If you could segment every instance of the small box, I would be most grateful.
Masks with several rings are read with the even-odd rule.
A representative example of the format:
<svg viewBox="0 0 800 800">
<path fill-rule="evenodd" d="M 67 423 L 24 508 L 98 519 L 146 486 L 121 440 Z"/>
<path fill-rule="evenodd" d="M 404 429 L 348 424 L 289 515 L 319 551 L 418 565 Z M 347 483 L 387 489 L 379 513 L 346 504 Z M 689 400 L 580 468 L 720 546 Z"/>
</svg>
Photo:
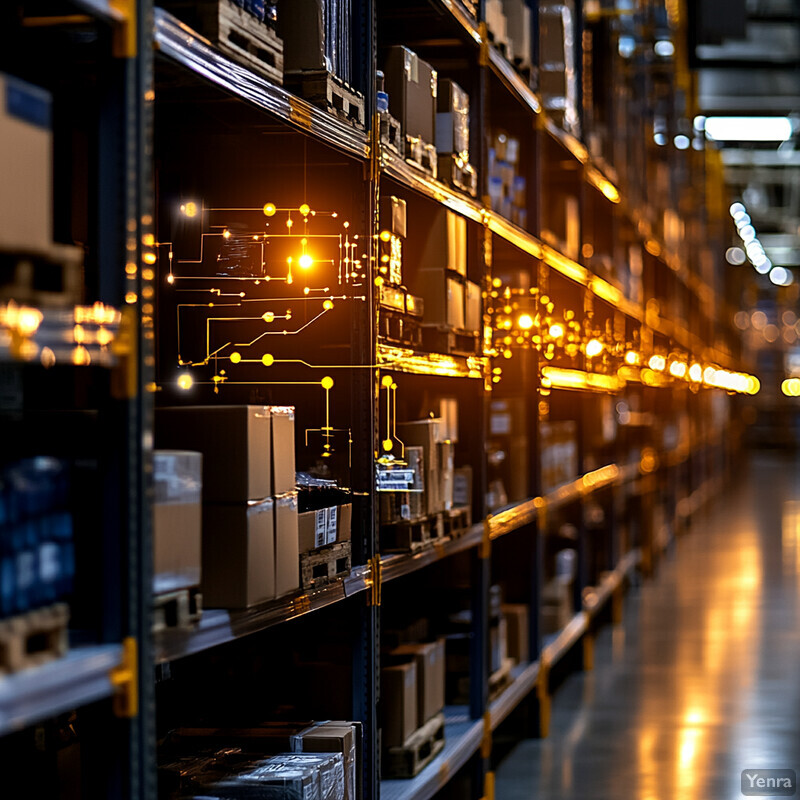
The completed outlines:
<svg viewBox="0 0 800 800">
<path fill-rule="evenodd" d="M 508 40 L 507 31 L 507 21 L 504 13 L 502 0 L 486 0 L 485 7 L 485 12 L 487 25 L 493 36 L 496 43 L 501 44 L 506 44 Z"/>
<path fill-rule="evenodd" d="M 338 520 L 337 541 L 350 541 L 352 534 L 352 504 L 348 503 L 340 506 L 338 512 Z"/>
<path fill-rule="evenodd" d="M 290 747 L 293 752 L 314 753 L 341 753 L 343 758 L 344 774 L 344 800 L 356 800 L 360 778 L 360 759 L 358 755 L 358 729 L 353 723 L 327 721 L 314 723 L 298 733 L 290 736 Z"/>
<path fill-rule="evenodd" d="M 472 502 L 472 487 L 473 475 L 471 466 L 465 466 L 454 470 L 453 491 L 453 503 L 455 507 L 467 506 L 471 506 Z"/>
<path fill-rule="evenodd" d="M 413 448 L 421 448 L 422 454 L 423 496 L 423 514 L 434 514 L 443 510 L 439 487 L 439 477 L 440 465 L 438 448 L 437 444 L 440 439 L 439 431 L 441 423 L 440 419 L 428 419 L 424 420 L 397 424 L 398 436 L 405 445 L 408 459 Z M 417 497 L 416 493 L 412 493 L 411 498 Z"/>
<path fill-rule="evenodd" d="M 417 671 L 416 661 L 384 667 L 381 672 L 382 732 L 382 743 L 384 748 L 401 747 L 419 726 L 417 709 L 418 708 Z"/>
<path fill-rule="evenodd" d="M 380 225 L 381 231 L 388 231 L 393 234 L 402 238 L 406 238 L 407 234 L 407 208 L 405 200 L 394 196 L 382 196 L 380 202 Z"/>
<path fill-rule="evenodd" d="M 153 532 L 154 561 L 153 566 L 153 594 L 159 594 L 199 586 L 201 581 L 202 547 L 202 454 L 189 451 L 154 451 L 153 456 L 154 486 L 155 494 Z"/>
<path fill-rule="evenodd" d="M 181 449 L 199 451 L 203 456 L 203 501 L 207 503 L 242 503 L 261 500 L 272 495 L 270 410 L 266 406 L 195 406 L 156 409 L 155 438 L 158 448 Z"/>
<path fill-rule="evenodd" d="M 275 570 L 275 595 L 279 597 L 290 592 L 296 591 L 300 587 L 298 517 L 298 501 L 297 492 L 290 492 L 274 498 L 275 522 L 275 554 L 274 558 Z"/>
<path fill-rule="evenodd" d="M 507 31 L 513 56 L 520 61 L 523 67 L 531 64 L 532 51 L 531 44 L 531 34 L 532 28 L 531 11 L 525 0 L 502 0 L 503 9 L 507 23 Z"/>
<path fill-rule="evenodd" d="M 277 495 L 293 492 L 296 488 L 295 465 L 295 409 L 291 406 L 270 406 L 269 411 L 271 418 L 272 458 L 272 494 Z"/>
<path fill-rule="evenodd" d="M 418 57 L 413 51 L 401 46 L 392 46 L 388 51 L 385 66 L 385 88 L 389 95 L 390 112 L 400 120 L 405 134 L 432 145 L 435 141 L 435 124 L 437 89 L 437 73 L 429 64 Z"/>
<path fill-rule="evenodd" d="M 424 300 L 425 306 L 424 322 L 439 325 L 460 329 L 465 326 L 464 283 L 457 278 L 446 275 L 443 270 L 423 270 L 418 273 L 416 286 Z"/>
<path fill-rule="evenodd" d="M 52 98 L 48 91 L 0 72 L 0 140 L 4 144 L 0 150 L 0 173 L 3 177 L 0 189 L 0 248 L 4 251 L 47 253 L 53 245 L 53 146 L 51 126 Z"/>
<path fill-rule="evenodd" d="M 229 505 L 206 505 L 203 512 L 202 585 L 204 604 L 212 608 L 242 608 L 275 598 L 275 548 L 273 499 L 268 499 L 258 503 Z"/>
<path fill-rule="evenodd" d="M 326 544 L 328 508 L 300 513 L 298 517 L 298 540 L 300 553 L 305 553 L 323 546 Z"/>
<path fill-rule="evenodd" d="M 518 663 L 526 663 L 530 660 L 529 631 L 530 618 L 529 613 L 529 606 L 525 604 L 504 604 L 501 609 L 506 620 L 507 630 L 508 655 Z"/>
<path fill-rule="evenodd" d="M 480 285 L 467 280 L 465 283 L 465 330 L 475 333 L 480 333 L 483 329 L 482 298 L 482 291 Z"/>
<path fill-rule="evenodd" d="M 457 443 L 459 439 L 458 432 L 459 428 L 458 405 L 458 399 L 454 397 L 435 397 L 431 405 L 430 409 L 434 417 L 440 419 L 440 424 L 438 427 L 438 442 L 450 442 Z"/>
<path fill-rule="evenodd" d="M 458 84 L 449 79 L 439 80 L 436 121 L 436 148 L 438 153 L 458 154 L 466 161 L 469 157 L 469 96 Z"/>
<path fill-rule="evenodd" d="M 395 659 L 410 659 L 415 662 L 417 675 L 417 704 L 418 726 L 422 726 L 435 715 L 441 712 L 444 706 L 445 660 L 445 640 L 441 638 L 434 642 L 421 644 L 404 644 L 391 651 L 390 658 Z"/>
<path fill-rule="evenodd" d="M 467 227 L 465 218 L 445 208 L 437 208 L 434 214 L 433 223 L 430 228 L 421 259 L 420 268 L 424 270 L 451 270 L 466 278 L 467 273 Z"/>
</svg>

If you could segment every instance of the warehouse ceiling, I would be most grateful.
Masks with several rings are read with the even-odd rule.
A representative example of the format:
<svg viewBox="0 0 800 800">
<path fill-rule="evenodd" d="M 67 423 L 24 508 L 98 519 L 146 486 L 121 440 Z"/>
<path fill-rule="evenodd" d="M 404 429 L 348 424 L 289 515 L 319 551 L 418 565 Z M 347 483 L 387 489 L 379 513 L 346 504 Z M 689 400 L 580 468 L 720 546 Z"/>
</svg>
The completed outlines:
<svg viewBox="0 0 800 800">
<path fill-rule="evenodd" d="M 792 123 L 786 140 L 753 141 L 754 134 L 739 134 L 747 138 L 725 138 L 720 144 L 731 196 L 744 204 L 759 239 L 772 265 L 800 268 L 800 107 L 800 0 L 694 0 L 690 6 L 693 13 L 692 35 L 693 65 L 698 71 L 699 108 L 706 117 L 732 116 L 788 117 Z"/>
</svg>

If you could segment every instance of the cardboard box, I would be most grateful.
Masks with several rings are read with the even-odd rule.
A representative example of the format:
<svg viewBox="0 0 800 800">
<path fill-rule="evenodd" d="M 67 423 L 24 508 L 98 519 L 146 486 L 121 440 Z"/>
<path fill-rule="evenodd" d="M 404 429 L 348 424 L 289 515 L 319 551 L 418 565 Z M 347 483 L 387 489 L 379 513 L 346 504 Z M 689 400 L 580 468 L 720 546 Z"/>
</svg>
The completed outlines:
<svg viewBox="0 0 800 800">
<path fill-rule="evenodd" d="M 394 196 L 383 196 L 380 200 L 380 225 L 381 231 L 388 231 L 393 234 L 402 238 L 406 238 L 407 234 L 407 208 L 405 200 Z"/>
<path fill-rule="evenodd" d="M 464 277 L 467 275 L 467 230 L 465 218 L 445 208 L 436 208 L 433 217 L 433 221 L 428 234 L 422 254 L 420 266 L 421 270 L 429 270 L 433 271 L 450 270 Z"/>
<path fill-rule="evenodd" d="M 290 745 L 293 752 L 316 753 L 341 753 L 343 759 L 344 775 L 343 800 L 356 800 L 360 781 L 360 760 L 358 756 L 358 732 L 352 723 L 339 723 L 328 721 L 313 724 L 297 734 L 291 736 Z"/>
<path fill-rule="evenodd" d="M 280 0 L 278 5 L 277 20 L 277 33 L 283 40 L 283 68 L 285 74 L 307 71 L 332 69 L 325 56 L 325 32 L 323 0 Z"/>
<path fill-rule="evenodd" d="M 261 500 L 272 495 L 271 444 L 270 407 L 241 405 L 237 406 L 194 406 L 156 409 L 155 422 L 155 441 L 158 448 L 181 449 L 199 451 L 203 456 L 203 501 L 207 503 L 243 503 Z"/>
<path fill-rule="evenodd" d="M 450 510 L 453 506 L 454 484 L 454 452 L 455 448 L 453 442 L 449 441 L 438 444 L 439 451 L 440 471 L 440 488 L 441 502 L 444 510 Z"/>
<path fill-rule="evenodd" d="M 340 541 L 349 541 L 351 537 L 352 505 L 346 504 L 300 513 L 298 517 L 298 532 L 299 552 L 304 553 Z"/>
<path fill-rule="evenodd" d="M 578 454 L 577 427 L 574 421 L 567 420 L 549 423 L 541 423 L 539 428 L 541 461 L 541 490 L 543 494 L 549 493 L 575 478 L 578 473 Z"/>
<path fill-rule="evenodd" d="M 436 148 L 438 153 L 459 154 L 465 161 L 469 161 L 469 96 L 458 84 L 449 79 L 441 79 L 439 83 L 438 90 L 436 124 Z"/>
<path fill-rule="evenodd" d="M 418 57 L 413 51 L 401 46 L 393 46 L 388 51 L 384 69 L 385 77 L 385 88 L 389 95 L 390 113 L 400 120 L 405 134 L 413 137 L 420 138 L 427 144 L 435 144 L 435 125 L 437 90 L 437 72 L 429 64 Z"/>
<path fill-rule="evenodd" d="M 205 505 L 203 512 L 202 583 L 204 605 L 211 608 L 242 608 L 275 598 L 275 560 L 274 505 L 272 498 L 258 503 L 230 505 Z"/>
<path fill-rule="evenodd" d="M 506 620 L 507 632 L 508 655 L 518 663 L 526 663 L 530 660 L 529 630 L 530 620 L 528 604 L 504 604 L 501 609 Z"/>
<path fill-rule="evenodd" d="M 397 429 L 399 438 L 405 443 L 407 456 L 412 447 L 420 447 L 422 452 L 423 498 L 424 509 L 423 514 L 434 514 L 443 510 L 439 487 L 439 475 L 440 467 L 439 454 L 437 446 L 440 436 L 439 432 L 441 421 L 437 418 L 398 424 Z"/>
<path fill-rule="evenodd" d="M 444 696 L 445 684 L 445 640 L 441 638 L 434 642 L 421 644 L 403 644 L 391 652 L 390 658 L 397 659 L 412 659 L 416 665 L 417 679 L 417 707 L 418 727 L 423 725 L 434 716 L 442 711 L 445 700 Z"/>
<path fill-rule="evenodd" d="M 272 495 L 278 495 L 296 490 L 295 464 L 295 409 L 291 406 L 270 406 L 269 411 L 271 417 L 272 459 Z"/>
<path fill-rule="evenodd" d="M 448 276 L 443 270 L 424 270 L 419 272 L 417 276 L 416 289 L 423 297 L 425 306 L 424 319 L 425 323 L 447 326 L 463 330 L 465 324 L 464 309 L 464 285 L 462 281 L 456 278 Z"/>
<path fill-rule="evenodd" d="M 339 507 L 338 518 L 337 536 L 336 541 L 351 541 L 352 535 L 352 503 L 344 504 Z"/>
<path fill-rule="evenodd" d="M 33 252 L 44 253 L 49 251 L 53 243 L 53 147 L 51 127 L 52 96 L 46 90 L 0 72 L 0 140 L 4 144 L 0 150 L 0 248 L 5 251 Z"/>
<path fill-rule="evenodd" d="M 504 13 L 502 0 L 486 0 L 485 7 L 485 12 L 487 25 L 493 36 L 496 43 L 501 44 L 507 44 L 508 40 L 507 27 L 507 21 Z"/>
<path fill-rule="evenodd" d="M 490 672 L 493 673 L 501 669 L 504 661 L 507 656 L 507 629 L 505 617 L 501 617 L 496 624 L 491 626 L 489 630 L 490 636 Z"/>
<path fill-rule="evenodd" d="M 402 746 L 412 733 L 419 727 L 418 714 L 417 666 L 415 661 L 384 667 L 381 672 L 382 736 L 383 748 Z"/>
<path fill-rule="evenodd" d="M 531 12 L 525 0 L 502 0 L 503 11 L 507 22 L 507 33 L 514 58 L 521 61 L 522 66 L 530 66 L 532 57 L 531 38 L 532 25 Z"/>
<path fill-rule="evenodd" d="M 298 499 L 296 491 L 274 497 L 275 525 L 275 555 L 274 559 L 275 569 L 275 596 L 279 597 L 290 592 L 296 591 L 300 587 L 298 516 Z"/>
<path fill-rule="evenodd" d="M 482 291 L 480 285 L 466 280 L 465 287 L 465 329 L 470 332 L 479 333 L 483 330 L 482 296 Z"/>
<path fill-rule="evenodd" d="M 453 493 L 453 502 L 455 507 L 472 505 L 472 489 L 473 475 L 471 466 L 464 466 L 454 470 Z"/>
<path fill-rule="evenodd" d="M 153 532 L 154 561 L 153 566 L 153 594 L 159 594 L 199 586 L 201 581 L 202 549 L 202 454 L 189 451 L 155 451 L 153 455 L 154 485 L 155 494 Z"/>
</svg>

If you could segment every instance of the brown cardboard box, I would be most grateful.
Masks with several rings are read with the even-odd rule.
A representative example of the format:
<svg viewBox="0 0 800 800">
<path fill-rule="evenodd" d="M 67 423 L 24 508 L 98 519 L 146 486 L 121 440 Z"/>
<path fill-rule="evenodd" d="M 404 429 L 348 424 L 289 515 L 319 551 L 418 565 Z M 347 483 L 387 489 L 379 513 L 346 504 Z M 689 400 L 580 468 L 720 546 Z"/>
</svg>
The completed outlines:
<svg viewBox="0 0 800 800">
<path fill-rule="evenodd" d="M 529 606 L 525 604 L 503 604 L 502 611 L 506 619 L 507 629 L 508 655 L 518 663 L 527 663 L 530 657 L 529 638 Z"/>
<path fill-rule="evenodd" d="M 323 546 L 326 544 L 328 508 L 300 513 L 298 517 L 298 545 L 300 553 L 305 553 Z"/>
<path fill-rule="evenodd" d="M 322 0 L 279 0 L 277 17 L 277 33 L 283 40 L 283 67 L 286 74 L 311 70 L 327 70 L 328 66 L 325 59 L 325 40 L 324 7 Z"/>
<path fill-rule="evenodd" d="M 352 536 L 352 503 L 344 504 L 339 507 L 337 541 L 350 541 Z"/>
<path fill-rule="evenodd" d="M 415 661 L 386 667 L 381 671 L 382 730 L 382 742 L 384 748 L 401 746 L 419 726 L 418 718 L 417 669 Z"/>
<path fill-rule="evenodd" d="M 277 496 L 274 500 L 275 522 L 275 595 L 278 597 L 298 589 L 300 584 L 298 526 L 298 500 L 296 491 Z"/>
<path fill-rule="evenodd" d="M 445 640 L 441 638 L 434 642 L 422 644 L 403 644 L 391 652 L 390 657 L 401 659 L 409 658 L 415 662 L 417 674 L 417 704 L 418 726 L 421 726 L 441 711 L 444 705 L 445 661 Z"/>
<path fill-rule="evenodd" d="M 465 289 L 465 327 L 468 332 L 480 333 L 483 329 L 482 300 L 482 291 L 480 285 L 466 280 Z"/>
<path fill-rule="evenodd" d="M 153 593 L 158 594 L 199 586 L 201 581 L 202 545 L 201 533 L 202 527 L 202 454 L 189 451 L 155 451 L 153 455 L 155 500 L 154 505 L 153 542 L 154 553 L 153 574 Z"/>
<path fill-rule="evenodd" d="M 385 88 L 389 95 L 390 111 L 401 123 L 405 134 L 420 138 L 427 144 L 435 144 L 435 124 L 437 89 L 437 73 L 429 64 L 418 57 L 413 51 L 400 45 L 389 48 L 385 64 Z"/>
<path fill-rule="evenodd" d="M 295 465 L 295 409 L 291 406 L 270 406 L 269 410 L 271 418 L 272 456 L 272 494 L 276 496 L 296 490 Z"/>
<path fill-rule="evenodd" d="M 155 434 L 156 445 L 161 448 L 196 450 L 203 454 L 203 502 L 208 503 L 242 503 L 261 500 L 271 495 L 271 429 L 269 407 L 260 406 L 191 406 L 156 409 Z"/>
<path fill-rule="evenodd" d="M 460 155 L 467 161 L 469 154 L 469 96 L 458 84 L 449 79 L 443 79 L 439 81 L 438 90 L 436 124 L 436 146 L 438 154 L 447 153 Z"/>
<path fill-rule="evenodd" d="M 447 326 L 463 330 L 465 324 L 464 311 L 464 285 L 460 280 L 450 277 L 442 270 L 422 270 L 417 275 L 415 290 L 419 292 L 424 300 L 424 323 Z"/>
<path fill-rule="evenodd" d="M 530 66 L 532 53 L 531 46 L 531 12 L 525 0 L 502 0 L 503 10 L 507 23 L 507 32 L 514 58 L 521 60 L 522 66 Z"/>
<path fill-rule="evenodd" d="M 328 721 L 315 723 L 290 738 L 290 746 L 293 752 L 324 753 L 341 753 L 344 761 L 344 800 L 357 800 L 357 788 L 360 778 L 360 760 L 358 756 L 358 733 L 354 725 L 343 722 L 339 723 Z"/>
<path fill-rule="evenodd" d="M 398 436 L 408 449 L 412 447 L 422 447 L 422 473 L 424 477 L 424 514 L 434 514 L 443 510 L 439 486 L 440 461 L 437 445 L 440 438 L 439 430 L 441 421 L 436 418 L 397 424 Z"/>
<path fill-rule="evenodd" d="M 444 269 L 456 272 L 465 277 L 467 273 L 467 232 L 466 219 L 460 215 L 445 208 L 437 208 L 434 213 L 433 223 L 429 230 L 421 258 L 420 269 L 425 270 L 440 271 Z"/>
<path fill-rule="evenodd" d="M 51 95 L 46 90 L 0 72 L 0 140 L 3 144 L 0 151 L 0 248 L 5 251 L 47 253 L 53 244 L 53 148 L 51 128 Z"/>
<path fill-rule="evenodd" d="M 271 498 L 258 503 L 230 505 L 205 505 L 203 512 L 202 585 L 204 604 L 212 608 L 244 608 L 275 597 L 274 505 Z"/>
</svg>

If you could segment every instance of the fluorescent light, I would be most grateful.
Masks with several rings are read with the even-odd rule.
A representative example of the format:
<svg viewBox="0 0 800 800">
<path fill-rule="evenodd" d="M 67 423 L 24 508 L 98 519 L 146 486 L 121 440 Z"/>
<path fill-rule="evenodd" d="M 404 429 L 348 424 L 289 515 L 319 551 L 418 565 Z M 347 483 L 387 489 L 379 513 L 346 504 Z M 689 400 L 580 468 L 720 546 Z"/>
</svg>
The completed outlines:
<svg viewBox="0 0 800 800">
<path fill-rule="evenodd" d="M 707 117 L 705 124 L 706 135 L 710 138 L 719 141 L 784 141 L 792 137 L 792 123 L 788 117 L 721 117 Z"/>
</svg>

